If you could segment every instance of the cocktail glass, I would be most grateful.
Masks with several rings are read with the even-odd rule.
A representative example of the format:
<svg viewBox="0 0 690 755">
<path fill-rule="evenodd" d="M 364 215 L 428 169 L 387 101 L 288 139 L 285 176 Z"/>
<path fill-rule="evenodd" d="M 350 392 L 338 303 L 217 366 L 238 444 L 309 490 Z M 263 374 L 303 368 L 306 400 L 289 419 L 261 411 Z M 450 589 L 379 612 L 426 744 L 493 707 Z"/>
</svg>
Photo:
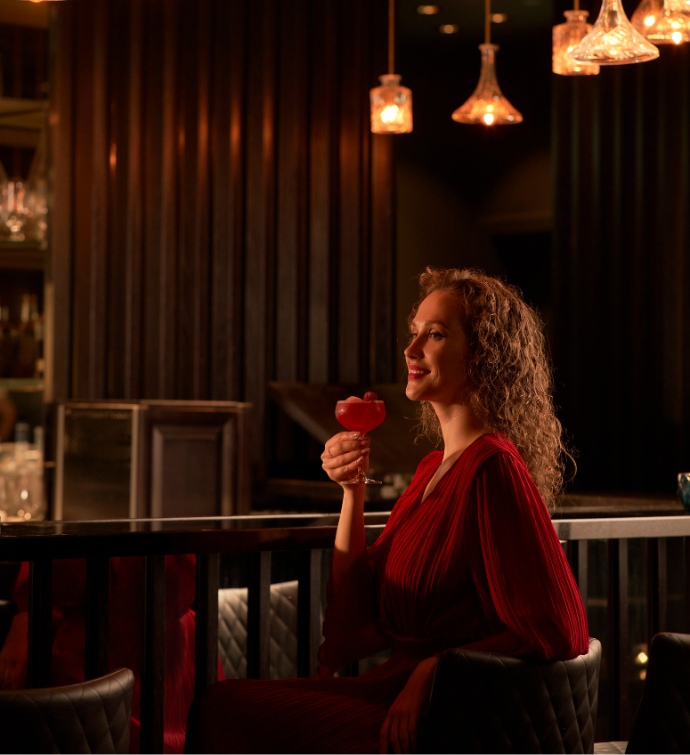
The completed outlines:
<svg viewBox="0 0 690 755">
<path fill-rule="evenodd" d="M 339 423 L 349 430 L 360 433 L 362 437 L 384 421 L 386 414 L 385 404 L 373 392 L 367 392 L 363 401 L 351 396 L 348 400 L 337 401 L 335 415 Z M 353 478 L 341 484 L 348 485 L 353 485 L 362 483 L 372 485 L 383 484 L 379 481 L 369 478 L 364 474 L 360 463 L 357 475 Z"/>
</svg>

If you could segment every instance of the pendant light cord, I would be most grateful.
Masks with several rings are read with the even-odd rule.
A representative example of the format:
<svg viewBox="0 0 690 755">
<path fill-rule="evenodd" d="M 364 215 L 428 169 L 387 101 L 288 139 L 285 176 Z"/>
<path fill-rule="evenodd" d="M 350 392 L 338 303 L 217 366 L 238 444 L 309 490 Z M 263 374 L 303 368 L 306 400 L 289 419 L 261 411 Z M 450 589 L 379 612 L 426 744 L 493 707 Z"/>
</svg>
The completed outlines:
<svg viewBox="0 0 690 755">
<path fill-rule="evenodd" d="M 488 44 L 490 43 L 490 15 L 490 0 L 485 0 L 485 43 Z"/>
<path fill-rule="evenodd" d="M 395 13 L 395 0 L 389 0 L 388 27 L 388 70 L 390 74 L 394 74 L 394 45 Z"/>
</svg>

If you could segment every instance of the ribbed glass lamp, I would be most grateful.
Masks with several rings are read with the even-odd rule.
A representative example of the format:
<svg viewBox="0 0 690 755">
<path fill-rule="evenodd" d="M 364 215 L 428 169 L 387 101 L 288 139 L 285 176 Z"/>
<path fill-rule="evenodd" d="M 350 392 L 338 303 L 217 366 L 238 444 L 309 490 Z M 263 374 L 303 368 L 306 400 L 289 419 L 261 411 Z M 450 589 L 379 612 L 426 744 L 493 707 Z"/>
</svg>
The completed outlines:
<svg viewBox="0 0 690 755">
<path fill-rule="evenodd" d="M 471 97 L 460 107 L 453 112 L 452 119 L 459 123 L 472 124 L 482 124 L 487 126 L 516 124 L 522 122 L 523 118 L 521 114 L 507 99 L 502 93 L 497 82 L 495 67 L 495 55 L 499 47 L 490 43 L 484 43 L 478 46 L 482 55 L 480 76 L 478 85 Z"/>
<path fill-rule="evenodd" d="M 569 55 L 578 62 L 598 63 L 600 65 L 614 65 L 644 62 L 652 60 L 659 56 L 659 50 L 635 29 L 627 17 L 619 0 L 603 0 L 599 16 L 591 31 L 574 49 Z"/>
<path fill-rule="evenodd" d="M 690 14 L 677 7 L 673 8 L 672 4 L 673 0 L 642 0 L 631 17 L 632 24 L 638 31 L 655 45 L 664 44 L 680 44 L 690 40 Z M 682 4 L 677 2 L 677 6 Z"/>
<path fill-rule="evenodd" d="M 397 74 L 386 74 L 379 77 L 382 85 L 370 90 L 371 124 L 371 132 L 376 133 L 410 133 L 413 127 L 412 116 L 412 94 L 410 89 L 400 85 L 401 77 Z"/>
<path fill-rule="evenodd" d="M 521 114 L 507 99 L 502 93 L 498 84 L 496 74 L 495 59 L 498 46 L 490 42 L 490 25 L 491 21 L 490 0 L 485 0 L 485 43 L 478 45 L 481 52 L 481 66 L 479 82 L 471 97 L 462 105 L 452 113 L 452 119 L 457 122 L 467 124 L 478 124 L 487 126 L 516 124 L 522 122 L 523 118 Z"/>
<path fill-rule="evenodd" d="M 597 64 L 579 62 L 570 58 L 570 53 L 592 29 L 591 25 L 587 23 L 588 12 L 578 8 L 576 3 L 575 9 L 563 12 L 567 22 L 552 27 L 552 69 L 554 73 L 567 76 L 584 75 L 596 75 L 601 70 Z"/>
<path fill-rule="evenodd" d="M 388 39 L 388 53 L 389 73 L 379 77 L 381 85 L 370 90 L 370 116 L 372 133 L 383 134 L 393 134 L 408 133 L 413 130 L 412 107 L 412 94 L 410 89 L 400 84 L 401 76 L 394 73 L 394 37 L 395 9 L 394 0 L 389 0 Z"/>
</svg>

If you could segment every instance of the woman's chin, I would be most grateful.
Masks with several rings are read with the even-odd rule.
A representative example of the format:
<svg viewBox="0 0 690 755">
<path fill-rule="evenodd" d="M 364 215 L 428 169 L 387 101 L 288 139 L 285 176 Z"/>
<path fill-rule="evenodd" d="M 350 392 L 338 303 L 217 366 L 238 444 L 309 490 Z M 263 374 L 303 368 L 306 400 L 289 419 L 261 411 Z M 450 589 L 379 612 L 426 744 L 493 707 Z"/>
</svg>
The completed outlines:
<svg viewBox="0 0 690 755">
<path fill-rule="evenodd" d="M 412 401 L 419 401 L 423 400 L 421 396 L 422 392 L 420 391 L 418 386 L 415 386 L 413 381 L 411 381 L 407 384 L 405 393 L 408 399 Z"/>
</svg>

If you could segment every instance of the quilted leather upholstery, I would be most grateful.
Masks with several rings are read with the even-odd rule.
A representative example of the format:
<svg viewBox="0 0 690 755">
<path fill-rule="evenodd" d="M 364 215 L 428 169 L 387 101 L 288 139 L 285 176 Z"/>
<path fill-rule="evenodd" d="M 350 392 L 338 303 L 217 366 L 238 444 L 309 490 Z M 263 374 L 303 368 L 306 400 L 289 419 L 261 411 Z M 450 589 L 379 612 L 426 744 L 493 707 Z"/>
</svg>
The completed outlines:
<svg viewBox="0 0 690 755">
<path fill-rule="evenodd" d="M 133 672 L 128 669 L 120 669 L 105 676 L 79 684 L 50 688 L 0 691 L 0 753 L 127 753 L 129 749 L 131 703 L 134 683 Z"/>
<path fill-rule="evenodd" d="M 647 671 L 642 697 L 635 719 L 626 751 L 628 753 L 690 753 L 690 634 L 660 633 L 653 637 L 650 647 Z"/>
<path fill-rule="evenodd" d="M 270 599 L 270 642 L 269 661 L 270 679 L 297 677 L 297 603 L 298 581 L 271 584 Z M 246 678 L 247 616 L 247 588 L 229 588 L 219 590 L 219 653 L 226 678 Z"/>
<path fill-rule="evenodd" d="M 418 752 L 491 753 L 582 753 L 593 752 L 598 696 L 598 685 L 601 650 L 599 641 L 591 637 L 588 654 L 566 661 L 546 662 L 460 649 L 447 650 L 440 655 L 427 716 L 420 727 Z"/>
</svg>

